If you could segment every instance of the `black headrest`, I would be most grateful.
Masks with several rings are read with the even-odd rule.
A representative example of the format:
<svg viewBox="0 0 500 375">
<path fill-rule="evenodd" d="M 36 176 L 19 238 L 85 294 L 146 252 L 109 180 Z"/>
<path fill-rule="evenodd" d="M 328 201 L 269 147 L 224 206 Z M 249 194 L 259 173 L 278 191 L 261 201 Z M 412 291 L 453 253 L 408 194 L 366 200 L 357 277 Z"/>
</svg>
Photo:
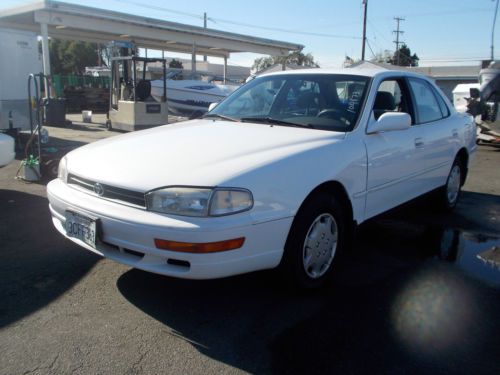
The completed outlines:
<svg viewBox="0 0 500 375">
<path fill-rule="evenodd" d="M 391 110 L 391 111 L 395 109 L 395 101 L 394 97 L 391 93 L 383 91 L 378 91 L 375 100 L 374 109 L 383 110 Z"/>
</svg>

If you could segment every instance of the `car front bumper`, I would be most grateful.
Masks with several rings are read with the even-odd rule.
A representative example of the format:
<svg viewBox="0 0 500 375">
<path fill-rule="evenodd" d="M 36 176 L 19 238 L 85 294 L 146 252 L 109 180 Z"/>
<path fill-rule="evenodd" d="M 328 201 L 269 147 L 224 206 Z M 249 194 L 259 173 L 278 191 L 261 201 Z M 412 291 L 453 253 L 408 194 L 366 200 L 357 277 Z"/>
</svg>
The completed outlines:
<svg viewBox="0 0 500 375">
<path fill-rule="evenodd" d="M 55 179 L 48 184 L 47 191 L 53 223 L 61 234 L 86 249 L 102 256 L 133 267 L 147 271 L 175 277 L 193 279 L 207 279 L 224 277 L 264 269 L 274 268 L 280 263 L 284 246 L 293 218 L 289 217 L 265 222 L 255 222 L 249 212 L 241 214 L 215 218 L 192 218 L 167 216 L 106 200 L 69 186 L 59 179 Z M 208 243 L 228 240 L 245 237 L 244 245 L 240 249 L 204 254 L 188 253 L 158 249 L 153 240 L 162 239 L 172 241 L 195 243 Z M 95 248 L 76 238 L 67 236 L 65 228 L 65 213 L 68 210 L 99 219 L 100 235 Z"/>
</svg>

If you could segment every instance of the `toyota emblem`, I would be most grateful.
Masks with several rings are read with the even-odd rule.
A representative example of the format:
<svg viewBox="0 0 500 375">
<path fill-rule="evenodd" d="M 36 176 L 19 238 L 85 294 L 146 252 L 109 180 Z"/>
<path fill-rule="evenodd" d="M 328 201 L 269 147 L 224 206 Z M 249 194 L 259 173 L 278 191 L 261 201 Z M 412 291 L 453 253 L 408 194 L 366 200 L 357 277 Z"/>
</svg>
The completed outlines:
<svg viewBox="0 0 500 375">
<path fill-rule="evenodd" d="M 99 183 L 95 183 L 93 189 L 96 194 L 100 196 L 103 196 L 104 194 L 104 187 Z"/>
</svg>

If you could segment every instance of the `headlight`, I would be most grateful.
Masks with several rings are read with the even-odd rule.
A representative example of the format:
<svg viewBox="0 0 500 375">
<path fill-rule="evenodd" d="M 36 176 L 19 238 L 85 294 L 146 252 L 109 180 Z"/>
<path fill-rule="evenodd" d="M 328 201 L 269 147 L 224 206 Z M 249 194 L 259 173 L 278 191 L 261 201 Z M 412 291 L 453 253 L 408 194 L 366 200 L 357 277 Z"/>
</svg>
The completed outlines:
<svg viewBox="0 0 500 375">
<path fill-rule="evenodd" d="M 68 173 L 67 170 L 67 159 L 68 158 L 64 157 L 60 160 L 58 168 L 58 178 L 62 180 L 62 181 L 66 183 L 67 181 L 67 177 Z"/>
<path fill-rule="evenodd" d="M 250 209 L 253 205 L 253 199 L 251 194 L 248 190 L 238 189 L 215 189 L 212 194 L 209 212 L 210 216 L 220 216 L 244 211 Z"/>
<path fill-rule="evenodd" d="M 201 217 L 214 216 L 219 216 L 233 214 L 251 209 L 253 205 L 253 200 L 251 192 L 245 189 L 227 188 L 217 188 L 213 189 L 209 188 L 181 187 L 171 187 L 157 190 L 146 194 L 147 209 L 151 211 L 176 215 Z"/>
</svg>

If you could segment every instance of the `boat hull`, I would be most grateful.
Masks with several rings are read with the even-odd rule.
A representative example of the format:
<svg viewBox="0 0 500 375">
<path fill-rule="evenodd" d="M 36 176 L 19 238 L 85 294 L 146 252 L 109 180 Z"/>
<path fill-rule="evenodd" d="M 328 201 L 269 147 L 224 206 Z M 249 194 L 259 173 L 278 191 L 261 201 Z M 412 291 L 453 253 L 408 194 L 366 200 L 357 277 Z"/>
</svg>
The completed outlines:
<svg viewBox="0 0 500 375">
<path fill-rule="evenodd" d="M 166 89 L 168 108 L 169 112 L 176 115 L 187 116 L 200 115 L 208 111 L 208 108 L 211 103 L 217 103 L 221 101 L 236 89 L 239 86 L 219 85 L 202 81 L 184 80 L 167 80 L 167 91 Z M 152 81 L 152 91 L 151 95 L 156 99 L 162 96 L 163 92 L 163 86 L 162 81 Z"/>
</svg>

